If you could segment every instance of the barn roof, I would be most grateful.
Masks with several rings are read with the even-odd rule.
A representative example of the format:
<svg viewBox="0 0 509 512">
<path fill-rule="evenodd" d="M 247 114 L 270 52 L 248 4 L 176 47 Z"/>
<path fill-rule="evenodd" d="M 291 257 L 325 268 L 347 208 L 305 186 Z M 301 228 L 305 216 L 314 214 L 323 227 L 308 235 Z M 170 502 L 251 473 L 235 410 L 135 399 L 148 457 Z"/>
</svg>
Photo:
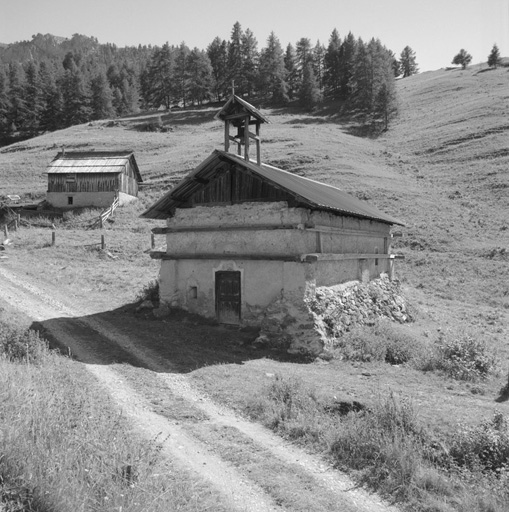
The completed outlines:
<svg viewBox="0 0 509 512">
<path fill-rule="evenodd" d="M 121 173 L 126 167 L 128 163 L 131 163 L 138 182 L 142 182 L 141 174 L 132 151 L 121 151 L 67 151 L 59 152 L 47 168 L 47 174 L 92 173 Z"/>
<path fill-rule="evenodd" d="M 213 177 L 220 162 L 228 161 L 236 165 L 239 170 L 255 174 L 265 181 L 293 196 L 298 204 L 312 209 L 330 211 L 334 213 L 379 221 L 390 224 L 404 225 L 401 221 L 380 211 L 367 203 L 349 195 L 337 188 L 330 185 L 300 176 L 266 164 L 258 165 L 252 161 L 248 161 L 236 155 L 219 150 L 215 151 L 170 191 L 144 212 L 141 216 L 145 218 L 162 219 L 173 217 L 176 208 L 203 186 L 205 182 Z"/>
</svg>

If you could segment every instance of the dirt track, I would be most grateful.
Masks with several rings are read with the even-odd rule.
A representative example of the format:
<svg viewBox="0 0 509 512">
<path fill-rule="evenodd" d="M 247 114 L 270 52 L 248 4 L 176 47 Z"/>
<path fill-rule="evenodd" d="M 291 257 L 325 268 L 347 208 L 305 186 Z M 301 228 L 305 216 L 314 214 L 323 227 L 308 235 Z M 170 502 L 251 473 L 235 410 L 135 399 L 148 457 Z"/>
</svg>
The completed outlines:
<svg viewBox="0 0 509 512">
<path fill-rule="evenodd" d="M 77 306 L 56 290 L 52 291 L 31 282 L 7 266 L 5 262 L 0 262 L 0 300 L 42 325 L 48 336 L 70 350 L 96 378 L 143 435 L 150 439 L 159 438 L 162 444 L 162 453 L 171 460 L 196 473 L 213 485 L 237 511 L 253 511 L 294 510 L 291 504 L 283 503 L 255 481 L 221 456 L 221 448 L 214 445 L 213 437 L 204 442 L 199 434 L 201 426 L 208 429 L 222 429 L 230 434 L 228 441 L 234 450 L 237 443 L 261 456 L 278 461 L 278 473 L 288 473 L 299 487 L 300 500 L 306 492 L 310 503 L 316 503 L 315 511 L 323 510 L 385 512 L 395 509 L 384 504 L 378 498 L 359 489 L 344 475 L 326 466 L 324 462 L 285 442 L 261 426 L 242 419 L 226 408 L 216 404 L 193 388 L 179 364 L 140 343 L 143 334 L 132 329 L 136 322 L 130 323 L 127 331 L 121 327 L 124 321 L 111 322 L 102 318 L 85 305 Z M 197 426 L 196 414 L 188 421 L 157 413 L 150 402 L 137 387 L 136 383 L 114 368 L 111 363 L 120 360 L 135 366 L 174 399 L 199 412 L 200 422 Z"/>
</svg>

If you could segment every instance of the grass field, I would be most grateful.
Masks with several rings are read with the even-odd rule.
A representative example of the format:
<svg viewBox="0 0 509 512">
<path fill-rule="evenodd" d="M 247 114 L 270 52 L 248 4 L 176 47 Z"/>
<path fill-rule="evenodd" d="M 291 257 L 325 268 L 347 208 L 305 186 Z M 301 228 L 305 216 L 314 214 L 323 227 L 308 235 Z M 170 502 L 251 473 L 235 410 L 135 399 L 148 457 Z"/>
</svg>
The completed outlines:
<svg viewBox="0 0 509 512">
<path fill-rule="evenodd" d="M 483 340 L 498 359 L 498 369 L 481 382 L 457 381 L 439 372 L 424 372 L 409 365 L 392 366 L 381 362 L 361 362 L 338 360 L 301 363 L 283 361 L 236 346 L 235 357 L 228 357 L 223 347 L 217 356 L 203 350 L 203 338 L 178 348 L 182 363 L 193 382 L 207 393 L 246 414 L 253 395 L 263 395 L 276 375 L 294 378 L 316 392 L 325 402 L 337 397 L 371 406 L 389 393 L 412 401 L 420 422 L 442 436 L 457 432 L 459 424 L 475 426 L 498 410 L 507 415 L 508 402 L 501 398 L 500 389 L 507 383 L 509 347 L 509 175 L 508 68 L 439 70 L 398 81 L 400 112 L 388 131 L 377 138 L 357 137 L 352 126 L 329 109 L 311 114 L 295 108 L 264 110 L 272 124 L 262 126 L 262 161 L 335 185 L 403 220 L 402 237 L 394 240 L 393 250 L 406 256 L 398 262 L 397 271 L 406 296 L 416 311 L 416 322 L 400 329 L 418 344 L 431 344 L 445 334 L 452 337 L 465 333 Z M 100 242 L 100 231 L 84 231 L 70 223 L 56 225 L 57 244 L 50 247 L 51 231 L 42 227 L 24 228 L 13 234 L 13 245 L 8 252 L 10 264 L 78 303 L 86 303 L 100 315 L 111 316 L 116 309 L 135 301 L 141 289 L 157 277 L 158 264 L 148 257 L 151 228 L 163 222 L 139 219 L 139 214 L 222 143 L 222 124 L 212 119 L 219 105 L 170 113 L 152 113 L 119 120 L 114 123 L 96 122 L 49 134 L 0 149 L 1 194 L 26 194 L 42 199 L 45 191 L 45 167 L 63 145 L 67 150 L 133 149 L 144 180 L 138 203 L 118 210 L 103 231 L 109 254 L 85 245 Z M 163 357 L 172 358 L 172 347 L 162 341 L 169 327 L 147 314 L 132 314 L 124 319 L 151 333 Z M 192 324 L 177 323 L 173 329 L 189 341 L 198 334 Z M 141 131 L 144 125 L 160 116 L 168 131 L 162 133 Z M 192 352 L 203 354 L 197 363 Z"/>
</svg>

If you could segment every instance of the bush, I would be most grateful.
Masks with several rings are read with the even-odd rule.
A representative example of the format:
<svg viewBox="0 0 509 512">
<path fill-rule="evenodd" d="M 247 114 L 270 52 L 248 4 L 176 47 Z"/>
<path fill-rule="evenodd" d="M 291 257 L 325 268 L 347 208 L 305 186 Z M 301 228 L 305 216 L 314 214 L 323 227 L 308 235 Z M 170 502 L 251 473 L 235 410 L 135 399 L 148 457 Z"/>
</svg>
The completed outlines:
<svg viewBox="0 0 509 512">
<path fill-rule="evenodd" d="M 47 342 L 41 338 L 37 332 L 29 329 L 24 329 L 12 327 L 0 322 L 0 354 L 4 354 L 9 361 L 16 362 L 39 363 L 44 355 L 48 346 Z"/>
<path fill-rule="evenodd" d="M 414 338 L 402 332 L 392 325 L 387 321 L 380 321 L 371 327 L 365 326 L 360 326 L 345 334 L 341 337 L 337 345 L 337 351 L 342 358 L 347 360 L 366 361 L 384 361 L 390 364 L 402 364 L 411 360 L 416 352 L 417 348 L 417 343 Z"/>
<path fill-rule="evenodd" d="M 136 300 L 140 302 L 147 300 L 154 302 L 159 302 L 159 282 L 156 280 L 152 280 L 142 288 L 142 289 L 137 295 Z"/>
<path fill-rule="evenodd" d="M 496 369 L 497 363 L 497 358 L 489 349 L 485 341 L 478 336 L 462 333 L 453 336 L 448 339 L 445 335 L 441 334 L 436 343 L 436 355 L 437 359 L 435 363 L 436 368 L 443 370 L 451 377 L 458 380 L 477 381 L 485 378 Z"/>
<path fill-rule="evenodd" d="M 497 410 L 491 419 L 483 421 L 480 425 L 473 427 L 465 428 L 456 433 L 453 438 L 450 453 L 454 461 L 460 466 L 465 466 L 470 469 L 474 469 L 480 465 L 485 470 L 497 472 L 509 471 L 509 420 L 501 413 Z"/>
</svg>

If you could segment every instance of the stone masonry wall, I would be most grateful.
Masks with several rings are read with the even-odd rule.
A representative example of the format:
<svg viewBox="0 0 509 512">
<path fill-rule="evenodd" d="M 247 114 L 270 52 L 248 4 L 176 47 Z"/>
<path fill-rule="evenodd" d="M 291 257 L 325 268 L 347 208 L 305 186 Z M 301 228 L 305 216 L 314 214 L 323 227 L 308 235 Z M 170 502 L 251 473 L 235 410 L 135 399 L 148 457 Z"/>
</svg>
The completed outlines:
<svg viewBox="0 0 509 512">
<path fill-rule="evenodd" d="M 399 282 L 389 280 L 387 274 L 382 274 L 381 277 L 366 284 L 356 281 L 330 287 L 317 287 L 314 293 L 310 290 L 302 297 L 289 300 L 280 298 L 266 308 L 259 341 L 271 344 L 278 344 L 286 347 L 290 353 L 305 353 L 317 355 L 335 344 L 336 340 L 357 325 L 373 325 L 378 318 L 384 318 L 401 323 L 409 322 L 413 320 L 401 291 Z"/>
</svg>

